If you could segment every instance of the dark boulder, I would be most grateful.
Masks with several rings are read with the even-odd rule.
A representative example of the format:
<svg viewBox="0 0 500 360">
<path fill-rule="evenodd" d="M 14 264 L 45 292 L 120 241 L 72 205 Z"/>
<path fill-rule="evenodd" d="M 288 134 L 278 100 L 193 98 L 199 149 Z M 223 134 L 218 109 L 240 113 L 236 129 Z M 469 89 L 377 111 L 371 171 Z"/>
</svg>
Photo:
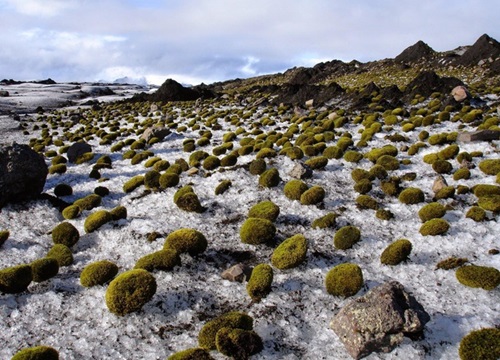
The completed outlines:
<svg viewBox="0 0 500 360">
<path fill-rule="evenodd" d="M 78 157 L 84 154 L 92 151 L 92 149 L 90 145 L 84 142 L 78 142 L 73 144 L 69 147 L 67 151 L 67 155 L 69 162 L 74 163 L 75 163 Z"/>
<path fill-rule="evenodd" d="M 12 146 L 0 146 L 0 208 L 10 202 L 20 202 L 34 199 L 38 197 L 43 190 L 48 172 L 48 168 L 43 157 L 26 145 L 14 143 Z"/>
<path fill-rule="evenodd" d="M 46 85 L 52 85 L 57 84 L 53 79 L 49 78 L 48 79 L 37 81 L 34 82 L 34 83 Z"/>
<path fill-rule="evenodd" d="M 204 96 L 206 97 L 210 96 L 213 97 L 213 95 L 207 87 L 202 85 L 193 88 L 185 87 L 179 83 L 172 79 L 167 79 L 154 94 L 149 95 L 148 100 L 155 102 L 183 101 L 192 101 Z"/>
<path fill-rule="evenodd" d="M 0 97 L 7 97 L 9 96 L 9 92 L 4 90 L 0 90 Z"/>
<path fill-rule="evenodd" d="M 373 352 L 389 352 L 403 341 L 404 337 L 416 338 L 422 334 L 424 326 L 430 319 L 428 314 L 412 295 L 408 294 L 400 283 L 396 281 L 391 281 L 373 288 L 363 296 L 353 300 L 343 307 L 333 319 L 330 325 L 343 343 L 348 353 L 355 359 L 363 358 Z"/>
<path fill-rule="evenodd" d="M 435 72 L 431 71 L 423 71 L 408 84 L 406 88 L 405 95 L 406 99 L 409 100 L 413 99 L 417 94 L 421 95 L 425 97 L 429 97 L 433 92 L 440 92 L 444 94 L 449 94 L 453 88 L 460 85 L 464 85 L 462 81 L 456 78 L 452 77 L 442 77 L 438 76 Z"/>
</svg>

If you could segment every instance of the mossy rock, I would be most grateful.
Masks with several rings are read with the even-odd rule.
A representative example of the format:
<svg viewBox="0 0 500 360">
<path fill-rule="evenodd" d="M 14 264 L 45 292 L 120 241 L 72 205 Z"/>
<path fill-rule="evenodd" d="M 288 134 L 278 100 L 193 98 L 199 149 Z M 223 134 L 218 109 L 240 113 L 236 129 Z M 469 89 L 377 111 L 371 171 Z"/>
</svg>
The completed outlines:
<svg viewBox="0 0 500 360">
<path fill-rule="evenodd" d="M 173 249 L 165 249 L 163 250 L 157 251 L 142 257 L 137 261 L 134 267 L 136 269 L 143 269 L 151 272 L 157 270 L 168 271 L 172 270 L 176 266 L 181 266 L 181 259 L 178 252 Z"/>
<path fill-rule="evenodd" d="M 378 209 L 375 214 L 376 217 L 381 220 L 390 220 L 394 218 L 394 214 L 389 210 L 385 209 Z"/>
<path fill-rule="evenodd" d="M 249 165 L 249 172 L 253 175 L 259 175 L 263 174 L 266 170 L 267 169 L 267 165 L 264 159 L 254 159 Z"/>
<path fill-rule="evenodd" d="M 488 175 L 497 175 L 500 171 L 500 159 L 485 159 L 487 160 L 482 160 L 479 164 L 479 169 L 484 173 Z"/>
<path fill-rule="evenodd" d="M 62 222 L 55 227 L 52 231 L 52 239 L 55 244 L 62 244 L 70 247 L 74 245 L 79 241 L 80 235 L 78 231 L 75 226 L 68 222 Z"/>
<path fill-rule="evenodd" d="M 368 179 L 361 179 L 361 180 L 357 182 L 354 186 L 354 190 L 359 193 L 361 194 L 365 194 L 371 191 L 372 189 L 372 184 L 370 180 Z"/>
<path fill-rule="evenodd" d="M 358 228 L 354 226 L 349 225 L 341 228 L 335 233 L 334 240 L 334 246 L 338 249 L 344 250 L 349 249 L 361 239 L 361 233 Z"/>
<path fill-rule="evenodd" d="M 475 185 L 472 189 L 475 196 L 479 198 L 485 196 L 496 195 L 500 195 L 500 186 L 487 184 L 477 184 L 479 185 Z"/>
<path fill-rule="evenodd" d="M 62 174 L 66 173 L 67 169 L 67 166 L 64 164 L 57 164 L 49 167 L 48 172 L 50 174 Z"/>
<path fill-rule="evenodd" d="M 177 198 L 176 204 L 180 209 L 188 212 L 192 212 L 201 213 L 205 210 L 201 204 L 199 199 L 197 195 L 193 192 L 188 192 Z"/>
<path fill-rule="evenodd" d="M 194 190 L 192 186 L 188 185 L 186 185 L 177 190 L 174 194 L 173 199 L 174 203 L 178 203 L 177 202 L 179 199 L 180 198 L 186 194 L 190 193 L 194 193 Z"/>
<path fill-rule="evenodd" d="M 62 183 L 55 186 L 54 191 L 55 196 L 60 197 L 69 196 L 73 194 L 73 190 L 71 186 L 67 184 Z"/>
<path fill-rule="evenodd" d="M 276 168 L 272 168 L 268 170 L 267 170 L 260 175 L 259 180 L 259 184 L 260 186 L 269 188 L 278 186 L 281 179 L 278 171 Z"/>
<path fill-rule="evenodd" d="M 376 177 L 368 171 L 360 168 L 357 168 L 351 171 L 351 177 L 356 183 L 361 181 L 362 180 L 366 180 L 370 181 L 374 179 Z"/>
<path fill-rule="evenodd" d="M 466 218 L 469 218 L 477 222 L 481 222 L 485 220 L 486 220 L 486 211 L 478 206 L 473 206 L 468 210 L 466 214 Z"/>
<path fill-rule="evenodd" d="M 363 159 L 363 155 L 360 153 L 356 151 L 352 150 L 349 150 L 344 153 L 343 158 L 345 161 L 350 162 L 357 163 Z"/>
<path fill-rule="evenodd" d="M 160 176 L 161 176 L 160 172 L 159 172 L 155 170 L 149 170 L 144 176 L 144 185 L 146 189 L 151 190 L 156 190 L 160 188 Z"/>
<path fill-rule="evenodd" d="M 291 237 L 282 242 L 274 251 L 271 257 L 271 262 L 273 266 L 281 270 L 293 268 L 298 266 L 304 262 L 306 258 L 307 253 L 308 245 L 306 238 L 300 234 Z"/>
<path fill-rule="evenodd" d="M 220 160 L 218 157 L 211 155 L 209 156 L 203 160 L 203 165 L 202 165 L 205 170 L 214 170 L 220 166 Z"/>
<path fill-rule="evenodd" d="M 240 229 L 240 237 L 242 242 L 247 244 L 256 245 L 260 244 L 267 243 L 273 240 L 276 232 L 276 228 L 272 222 L 266 219 L 256 218 L 248 218 L 242 225 Z"/>
<path fill-rule="evenodd" d="M 210 352 L 205 349 L 199 348 L 190 348 L 192 349 L 188 349 L 181 351 L 177 352 L 168 357 L 167 360 L 214 360 L 214 358 L 210 356 Z"/>
<path fill-rule="evenodd" d="M 449 174 L 452 172 L 453 168 L 452 164 L 449 161 L 445 160 L 438 159 L 432 163 L 432 167 L 435 172 L 439 174 Z"/>
<path fill-rule="evenodd" d="M 311 225 L 313 229 L 319 228 L 320 229 L 331 228 L 335 227 L 336 223 L 336 218 L 337 220 L 338 215 L 334 213 L 329 213 L 324 216 L 321 217 L 314 220 Z"/>
<path fill-rule="evenodd" d="M 84 267 L 80 275 L 80 282 L 82 286 L 87 287 L 91 287 L 99 285 L 103 285 L 110 281 L 115 277 L 118 272 L 118 266 L 114 263 L 110 261 L 106 260 L 102 260 L 91 263 Z"/>
<path fill-rule="evenodd" d="M 343 297 L 349 297 L 354 295 L 359 292 L 364 283 L 363 275 L 361 269 L 357 264 L 349 263 L 344 263 L 336 266 L 327 273 L 325 280 L 326 292 L 331 295 Z"/>
<path fill-rule="evenodd" d="M 6 293 L 14 294 L 15 293 L 19 293 L 25 291 L 33 279 L 32 270 L 30 265 L 22 264 L 24 265 L 19 265 L 2 269 L 0 271 L 0 291 Z"/>
<path fill-rule="evenodd" d="M 439 199 L 444 199 L 453 198 L 455 194 L 456 190 L 454 187 L 455 186 L 445 186 L 436 192 L 434 197 L 434 201 L 441 200 Z"/>
<path fill-rule="evenodd" d="M 487 196 L 483 196 L 478 199 L 478 205 L 485 210 L 495 212 L 500 212 L 500 195 L 491 195 Z"/>
<path fill-rule="evenodd" d="M 406 239 L 399 239 L 387 246 L 382 253 L 380 259 L 381 263 L 387 265 L 397 265 L 406 260 L 410 254 L 412 249 L 412 245 L 410 241 Z"/>
<path fill-rule="evenodd" d="M 7 230 L 3 230 L 1 231 L 0 232 L 0 246 L 2 246 L 6 241 L 9 237 L 10 236 L 10 232 Z"/>
<path fill-rule="evenodd" d="M 314 186 L 303 192 L 300 198 L 300 201 L 302 205 L 314 205 L 319 203 L 323 201 L 326 195 L 326 193 L 322 186 Z"/>
<path fill-rule="evenodd" d="M 476 288 L 481 288 L 485 290 L 492 290 L 496 288 L 500 283 L 500 271 L 495 268 L 491 267 L 480 266 L 472 265 L 467 265 L 457 269 L 456 273 L 456 277 L 459 282 L 464 285 L 469 287 Z"/>
<path fill-rule="evenodd" d="M 248 293 L 252 300 L 258 302 L 265 297 L 271 292 L 271 288 L 273 279 L 273 270 L 271 266 L 267 264 L 260 264 L 255 266 L 248 281 L 246 288 Z"/>
<path fill-rule="evenodd" d="M 199 254 L 204 252 L 208 246 L 207 240 L 203 233 L 197 230 L 190 228 L 182 228 L 172 232 L 166 237 L 163 250 L 171 249 L 179 253 L 188 253 L 192 256 L 195 256 Z"/>
<path fill-rule="evenodd" d="M 177 186 L 179 183 L 180 179 L 178 174 L 165 172 L 167 173 L 160 174 L 159 183 L 160 188 L 164 189 Z"/>
<path fill-rule="evenodd" d="M 367 153 L 365 154 L 365 158 L 366 158 L 375 164 L 378 159 L 379 158 L 384 155 L 389 155 L 394 157 L 397 156 L 398 152 L 397 148 L 393 145 L 386 145 L 381 148 L 375 148 L 371 150 Z"/>
<path fill-rule="evenodd" d="M 232 154 L 227 154 L 229 155 L 224 156 L 221 160 L 220 166 L 224 167 L 228 167 L 233 166 L 237 164 L 238 158 L 236 155 Z"/>
<path fill-rule="evenodd" d="M 51 347 L 40 345 L 42 346 L 37 346 L 23 349 L 18 352 L 13 356 L 11 360 L 59 360 L 59 354 L 57 350 Z"/>
<path fill-rule="evenodd" d="M 465 258 L 450 257 L 441 261 L 436 265 L 436 269 L 450 270 L 456 268 L 460 267 L 467 263 L 469 259 Z"/>
<path fill-rule="evenodd" d="M 459 355 L 461 360 L 496 360 L 500 358 L 500 329 L 496 328 L 484 328 L 470 332 L 460 341 L 459 350 Z"/>
<path fill-rule="evenodd" d="M 425 201 L 425 196 L 422 190 L 418 188 L 411 187 L 405 189 L 400 193 L 398 197 L 399 201 L 405 204 L 415 204 L 420 203 Z"/>
<path fill-rule="evenodd" d="M 286 197 L 292 200 L 300 200 L 300 198 L 304 192 L 308 190 L 308 187 L 306 183 L 305 183 L 301 180 L 296 179 L 292 179 L 285 184 L 284 189 L 284 193 Z"/>
<path fill-rule="evenodd" d="M 39 259 L 35 260 L 30 264 L 32 271 L 32 281 L 37 282 L 42 282 L 47 280 L 57 275 L 59 271 L 59 265 L 56 259 L 49 257 Z"/>
<path fill-rule="evenodd" d="M 83 198 L 76 200 L 73 205 L 77 205 L 80 209 L 85 210 L 91 210 L 101 205 L 102 199 L 102 197 L 96 194 L 92 194 L 88 195 Z"/>
<path fill-rule="evenodd" d="M 325 148 L 322 154 L 324 156 L 329 159 L 340 159 L 344 155 L 344 151 L 340 148 L 337 146 L 330 146 L 326 148 Z"/>
<path fill-rule="evenodd" d="M 388 171 L 394 170 L 398 170 L 400 166 L 399 162 L 394 156 L 388 155 L 382 155 L 377 159 L 376 164 L 381 166 Z"/>
<path fill-rule="evenodd" d="M 86 233 L 90 233 L 100 228 L 100 227 L 113 220 L 113 216 L 112 215 L 109 211 L 105 210 L 99 210 L 89 215 L 85 220 L 84 225 L 84 229 Z"/>
<path fill-rule="evenodd" d="M 46 256 L 48 258 L 54 258 L 58 263 L 59 267 L 68 266 L 72 264 L 73 264 L 74 258 L 73 260 L 73 255 L 69 247 L 63 244 L 54 244 L 50 250 L 48 252 Z"/>
<path fill-rule="evenodd" d="M 391 196 L 397 196 L 401 191 L 400 184 L 400 180 L 398 179 L 388 179 L 390 180 L 385 180 L 381 181 L 380 185 L 381 189 L 386 195 Z"/>
<path fill-rule="evenodd" d="M 460 168 L 453 173 L 453 178 L 455 181 L 464 180 L 470 179 L 471 175 L 471 173 L 469 169 L 467 168 Z"/>
<path fill-rule="evenodd" d="M 272 222 L 276 221 L 280 213 L 280 208 L 270 200 L 266 200 L 258 203 L 250 208 L 248 215 L 248 217 L 255 218 L 259 218 L 266 219 Z"/>
<path fill-rule="evenodd" d="M 439 218 L 435 218 L 427 221 L 421 226 L 419 231 L 421 235 L 426 236 L 435 236 L 444 234 L 448 231 L 450 226 L 448 222 L 446 220 Z"/>
<path fill-rule="evenodd" d="M 125 182 L 123 186 L 123 190 L 125 193 L 129 193 L 133 191 L 139 187 L 144 184 L 144 176 L 142 175 L 136 175 L 130 179 Z"/>
<path fill-rule="evenodd" d="M 362 209 L 368 209 L 377 210 L 379 206 L 378 202 L 372 197 L 368 195 L 359 195 L 356 199 L 356 204 Z"/>
<path fill-rule="evenodd" d="M 78 164 L 83 164 L 87 162 L 89 162 L 93 159 L 95 155 L 91 152 L 87 152 L 77 157 L 75 161 L 75 164 L 80 165 Z"/>
<path fill-rule="evenodd" d="M 273 158 L 277 156 L 277 152 L 274 149 L 270 148 L 261 148 L 256 155 L 256 159 L 269 158 Z"/>
<path fill-rule="evenodd" d="M 232 185 L 232 182 L 229 180 L 222 180 L 217 186 L 215 190 L 215 195 L 221 195 L 225 193 Z"/>
<path fill-rule="evenodd" d="M 317 156 L 309 159 L 304 162 L 305 165 L 310 167 L 313 170 L 317 170 L 324 169 L 328 163 L 328 158 L 324 156 Z"/>
<path fill-rule="evenodd" d="M 141 269 L 134 269 L 124 272 L 113 280 L 112 280 L 106 292 L 105 298 L 108 309 L 115 314 L 121 316 L 141 310 L 144 305 L 153 297 L 156 292 L 157 286 L 155 278 L 148 271 Z"/>
<path fill-rule="evenodd" d="M 419 211 L 418 214 L 419 217 L 422 222 L 425 222 L 435 218 L 442 218 L 446 213 L 446 207 L 443 205 L 437 202 L 433 202 L 423 206 Z"/>
<path fill-rule="evenodd" d="M 224 314 L 207 322 L 201 329 L 198 336 L 199 347 L 209 350 L 216 350 L 216 336 L 219 330 L 223 328 L 227 328 L 249 330 L 253 330 L 253 318 L 242 312 L 233 311 Z"/>
<path fill-rule="evenodd" d="M 372 176 L 381 180 L 386 179 L 388 176 L 387 170 L 381 165 L 375 165 L 370 168 L 369 173 Z"/>
<path fill-rule="evenodd" d="M 234 359 L 247 359 L 251 356 L 261 352 L 263 348 L 263 343 L 261 338 L 254 330 L 250 330 L 227 328 L 221 328 L 216 335 L 216 346 L 218 351 L 222 354 Z"/>
<path fill-rule="evenodd" d="M 108 212 L 111 214 L 112 218 L 113 221 L 117 221 L 121 219 L 126 219 L 127 217 L 127 208 L 123 206 L 119 205 Z"/>
<path fill-rule="evenodd" d="M 438 155 L 439 158 L 443 160 L 447 160 L 455 158 L 458 154 L 460 150 L 458 145 L 454 144 L 452 144 L 447 147 L 439 152 Z"/>
</svg>

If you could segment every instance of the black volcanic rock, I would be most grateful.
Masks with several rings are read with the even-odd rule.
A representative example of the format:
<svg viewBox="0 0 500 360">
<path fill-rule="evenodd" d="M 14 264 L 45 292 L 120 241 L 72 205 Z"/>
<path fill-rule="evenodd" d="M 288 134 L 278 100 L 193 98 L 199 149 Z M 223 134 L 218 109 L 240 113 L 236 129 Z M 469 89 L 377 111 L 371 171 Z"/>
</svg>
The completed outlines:
<svg viewBox="0 0 500 360">
<path fill-rule="evenodd" d="M 439 77 L 435 72 L 431 71 L 425 71 L 420 73 L 417 77 L 408 84 L 406 88 L 405 95 L 406 99 L 409 100 L 413 99 L 416 94 L 419 94 L 425 97 L 429 96 L 434 92 L 440 92 L 444 94 L 449 94 L 453 88 L 460 85 L 464 85 L 462 81 L 456 78 L 452 77 Z"/>
<path fill-rule="evenodd" d="M 184 86 L 172 79 L 167 79 L 154 94 L 141 93 L 133 96 L 130 100 L 132 102 L 148 101 L 159 102 L 182 101 L 191 101 L 200 98 L 207 99 L 216 97 L 217 95 L 213 89 L 214 88 L 203 84 L 189 88 Z"/>
<path fill-rule="evenodd" d="M 49 78 L 45 80 L 35 81 L 34 83 L 46 85 L 52 85 L 57 84 L 53 79 Z"/>
<path fill-rule="evenodd" d="M 295 105 L 304 105 L 305 102 L 309 100 L 314 100 L 315 106 L 326 103 L 333 98 L 343 95 L 345 91 L 341 86 L 335 83 L 332 83 L 328 85 L 283 85 L 274 95 L 278 95 L 272 102 L 279 105 L 281 103 Z"/>
<path fill-rule="evenodd" d="M 420 40 L 413 45 L 407 48 L 394 59 L 397 63 L 408 63 L 415 62 L 423 58 L 427 59 L 433 56 L 435 52 L 429 45 L 424 42 Z"/>
<path fill-rule="evenodd" d="M 500 56 L 500 43 L 486 34 L 484 34 L 460 57 L 456 59 L 456 64 L 466 66 L 474 66 L 478 65 L 482 61 L 489 62 L 490 59 L 495 60 Z"/>
</svg>

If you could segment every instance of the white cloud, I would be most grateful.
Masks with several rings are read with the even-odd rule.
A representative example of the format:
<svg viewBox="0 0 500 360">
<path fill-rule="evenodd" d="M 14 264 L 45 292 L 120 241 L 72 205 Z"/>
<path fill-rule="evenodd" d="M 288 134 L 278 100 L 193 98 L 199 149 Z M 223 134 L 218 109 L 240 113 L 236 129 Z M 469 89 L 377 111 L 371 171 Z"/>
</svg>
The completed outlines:
<svg viewBox="0 0 500 360">
<path fill-rule="evenodd" d="M 12 8 L 16 11 L 22 14 L 31 16 L 52 17 L 60 14 L 64 11 L 76 5 L 74 0 L 2 0 L 3 3 Z"/>
</svg>

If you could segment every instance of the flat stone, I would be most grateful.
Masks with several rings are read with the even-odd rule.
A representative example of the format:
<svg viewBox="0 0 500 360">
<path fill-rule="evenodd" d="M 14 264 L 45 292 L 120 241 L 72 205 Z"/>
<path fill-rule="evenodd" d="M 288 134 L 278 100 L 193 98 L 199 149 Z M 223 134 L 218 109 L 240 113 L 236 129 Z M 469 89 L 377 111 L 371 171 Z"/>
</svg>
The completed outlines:
<svg viewBox="0 0 500 360">
<path fill-rule="evenodd" d="M 469 132 L 464 132 L 459 134 L 457 138 L 457 141 L 464 142 L 485 141 L 499 140 L 500 138 L 500 131 L 492 130 L 479 130 L 481 131 Z"/>
<path fill-rule="evenodd" d="M 289 176 L 296 179 L 302 179 L 311 178 L 313 174 L 313 172 L 311 168 L 306 165 L 301 163 L 297 163 L 294 167 L 289 173 Z"/>
<path fill-rule="evenodd" d="M 433 184 L 432 187 L 433 192 L 435 193 L 439 192 L 443 188 L 448 186 L 448 184 L 446 180 L 442 175 L 438 175 Z"/>
<path fill-rule="evenodd" d="M 251 273 L 251 269 L 246 265 L 241 263 L 239 263 L 235 265 L 226 270 L 221 274 L 222 278 L 233 282 L 243 282 L 247 279 L 248 279 Z"/>
</svg>

